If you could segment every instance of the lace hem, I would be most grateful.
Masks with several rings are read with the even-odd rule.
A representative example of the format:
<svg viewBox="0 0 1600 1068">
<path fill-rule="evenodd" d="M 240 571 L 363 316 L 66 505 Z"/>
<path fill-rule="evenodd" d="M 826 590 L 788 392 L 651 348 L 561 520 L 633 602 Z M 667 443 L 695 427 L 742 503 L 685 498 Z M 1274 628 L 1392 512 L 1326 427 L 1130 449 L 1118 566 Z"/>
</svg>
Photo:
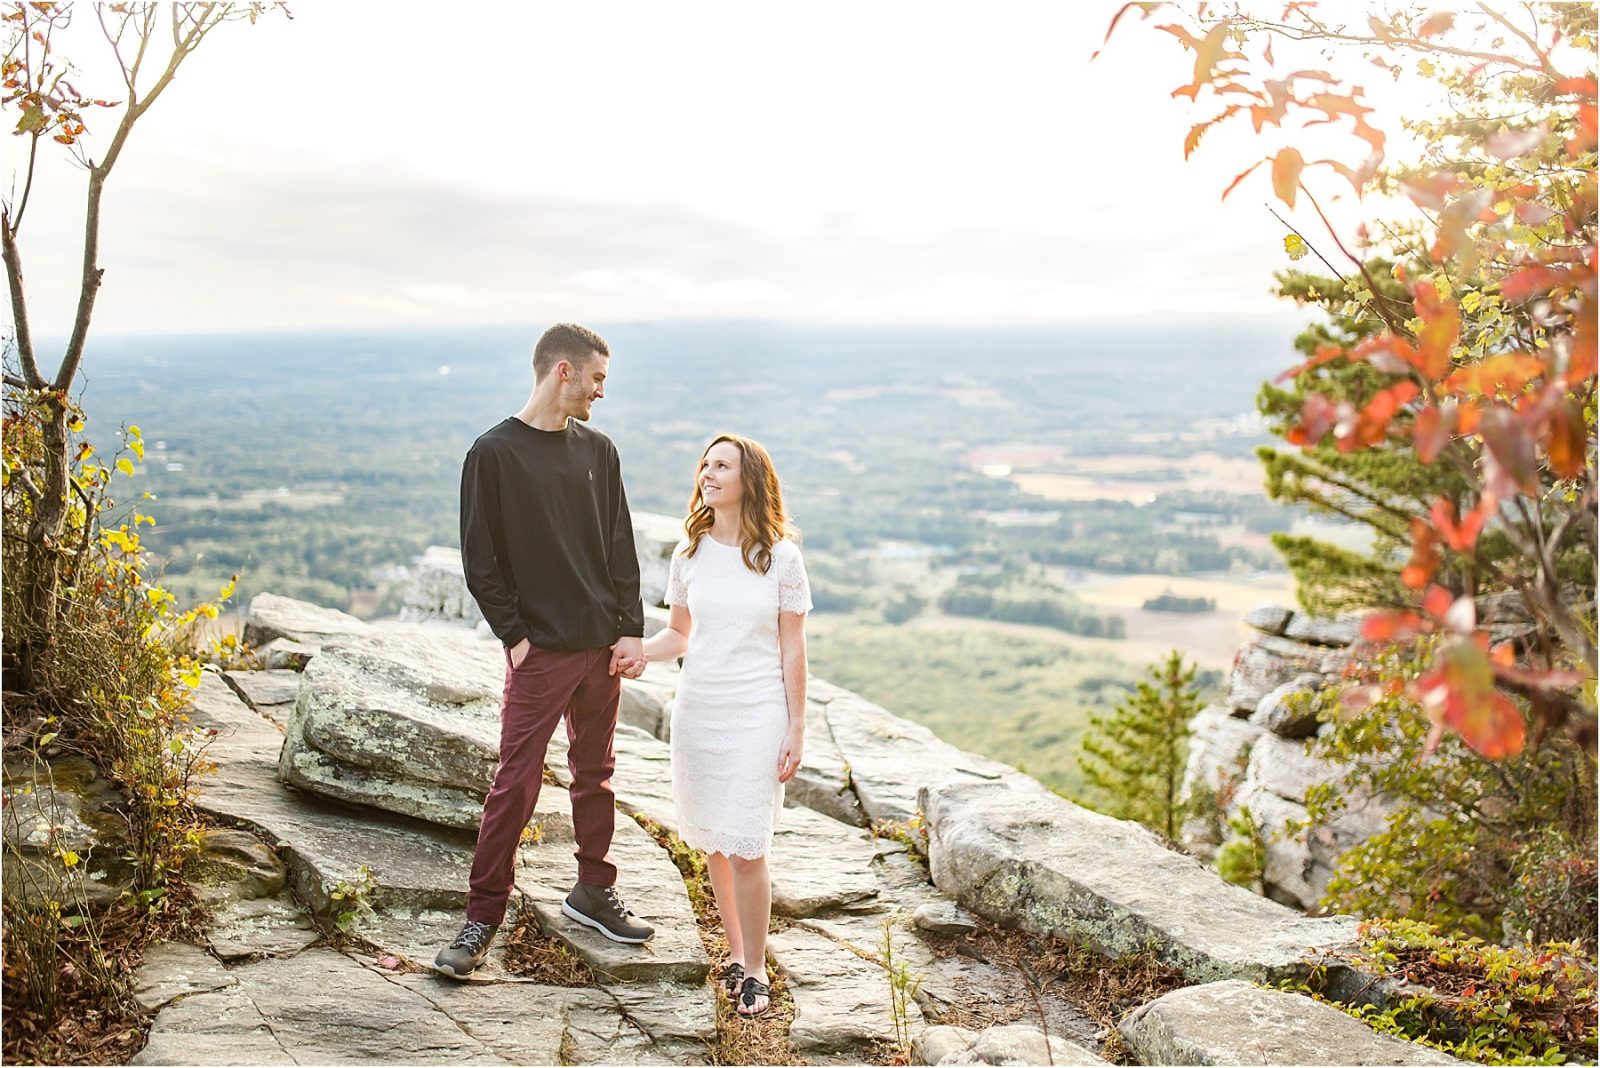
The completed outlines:
<svg viewBox="0 0 1600 1068">
<path fill-rule="evenodd" d="M 768 831 L 759 835 L 741 835 L 705 828 L 684 825 L 679 827 L 679 836 L 684 843 L 694 849 L 707 853 L 718 853 L 753 860 L 764 856 L 769 852 L 772 833 Z"/>
</svg>

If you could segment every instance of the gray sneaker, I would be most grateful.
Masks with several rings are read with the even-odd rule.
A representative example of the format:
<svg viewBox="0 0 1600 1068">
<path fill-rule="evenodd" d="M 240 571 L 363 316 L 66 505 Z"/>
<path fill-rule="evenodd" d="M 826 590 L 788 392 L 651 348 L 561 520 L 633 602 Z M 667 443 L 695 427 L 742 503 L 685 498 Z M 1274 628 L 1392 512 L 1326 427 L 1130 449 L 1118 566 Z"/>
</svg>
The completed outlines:
<svg viewBox="0 0 1600 1068">
<path fill-rule="evenodd" d="M 614 941 L 631 944 L 643 943 L 654 935 L 654 928 L 643 923 L 624 906 L 614 886 L 597 886 L 578 882 L 562 905 L 564 915 L 599 932 Z"/>
<path fill-rule="evenodd" d="M 435 962 L 435 969 L 445 975 L 458 979 L 466 979 L 479 965 L 487 954 L 498 926 L 468 919 L 452 944 L 437 955 Z"/>
</svg>

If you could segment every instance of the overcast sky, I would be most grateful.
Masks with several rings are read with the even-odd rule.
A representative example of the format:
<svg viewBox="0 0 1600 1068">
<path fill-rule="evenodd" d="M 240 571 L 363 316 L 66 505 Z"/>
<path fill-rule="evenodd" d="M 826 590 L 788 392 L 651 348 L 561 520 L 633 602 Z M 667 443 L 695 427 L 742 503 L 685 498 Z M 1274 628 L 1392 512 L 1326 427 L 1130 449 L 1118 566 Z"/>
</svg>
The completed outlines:
<svg viewBox="0 0 1600 1068">
<path fill-rule="evenodd" d="M 1169 92 L 1189 78 L 1193 63 L 1172 38 L 1130 20 L 1106 54 L 1089 63 L 1116 3 L 647 3 L 341 3 L 295 2 L 293 17 L 225 27 L 203 46 L 136 131 L 107 189 L 97 333 L 725 317 L 877 322 L 1030 321 L 1163 313 L 1259 314 L 1283 310 L 1268 294 L 1272 271 L 1285 264 L 1280 230 L 1267 213 L 1265 168 L 1223 205 L 1218 196 L 1234 172 L 1271 146 L 1218 135 L 1186 165 L 1180 144 L 1196 113 Z M 37 333 L 64 332 L 76 290 L 83 178 L 55 153 L 41 171 L 22 237 Z M 83 67 L 83 91 L 118 99 L 116 77 L 99 61 L 107 46 L 86 12 L 60 47 Z M 5 178 L 18 171 L 22 139 L 5 137 Z"/>
</svg>

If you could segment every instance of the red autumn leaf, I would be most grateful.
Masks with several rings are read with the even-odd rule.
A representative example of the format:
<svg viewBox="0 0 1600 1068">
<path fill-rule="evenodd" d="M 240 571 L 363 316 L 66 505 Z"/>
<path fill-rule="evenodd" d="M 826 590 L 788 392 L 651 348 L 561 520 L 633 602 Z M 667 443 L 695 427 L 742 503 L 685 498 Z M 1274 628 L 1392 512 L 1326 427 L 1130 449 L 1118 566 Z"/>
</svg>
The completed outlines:
<svg viewBox="0 0 1600 1068">
<path fill-rule="evenodd" d="M 1401 571 L 1401 580 L 1409 589 L 1421 589 L 1431 581 L 1442 561 L 1437 545 L 1437 536 L 1425 520 L 1415 517 L 1410 522 L 1413 550 L 1411 559 Z"/>
<path fill-rule="evenodd" d="M 1582 474 L 1586 466 L 1587 429 L 1582 409 L 1576 399 L 1562 397 L 1551 414 L 1546 449 L 1552 471 L 1560 478 L 1572 479 Z"/>
<path fill-rule="evenodd" d="M 1593 76 L 1568 77 L 1559 81 L 1554 85 L 1553 90 L 1556 95 L 1577 95 L 1593 100 L 1597 95 L 1597 79 Z"/>
<path fill-rule="evenodd" d="M 1487 513 L 1480 505 L 1468 513 L 1466 517 L 1458 522 L 1455 502 L 1441 496 L 1434 503 L 1430 511 L 1433 527 L 1447 544 L 1458 553 L 1471 553 L 1487 517 Z"/>
<path fill-rule="evenodd" d="M 1417 680 L 1422 707 L 1436 725 L 1455 731 L 1467 745 L 1488 759 L 1501 759 L 1521 752 L 1527 728 L 1521 714 L 1509 698 L 1495 690 L 1493 668 L 1486 654 L 1471 641 L 1455 641 L 1441 649 L 1434 669 Z"/>
<path fill-rule="evenodd" d="M 1290 429 L 1286 437 L 1289 443 L 1304 447 L 1318 444 L 1341 418 L 1340 408 L 1322 394 L 1311 393 L 1303 400 L 1300 424 Z"/>
<path fill-rule="evenodd" d="M 1415 419 L 1412 432 L 1414 446 L 1418 456 L 1424 463 L 1432 463 L 1450 439 L 1454 409 L 1445 410 L 1433 405 L 1428 405 L 1419 411 Z"/>
<path fill-rule="evenodd" d="M 1196 99 L 1199 89 L 1211 81 L 1217 65 L 1225 58 L 1233 58 L 1238 54 L 1227 52 L 1225 46 L 1231 23 L 1229 19 L 1223 19 L 1207 33 L 1205 39 L 1197 39 L 1184 28 L 1174 25 L 1162 26 L 1157 28 L 1175 35 L 1196 53 L 1193 83 L 1173 91 L 1173 96 L 1186 96 L 1192 100 Z"/>
<path fill-rule="evenodd" d="M 1456 174 L 1449 172 L 1435 172 L 1430 174 L 1410 176 L 1401 182 L 1402 188 L 1418 207 L 1436 211 L 1443 210 L 1448 195 L 1457 191 L 1462 187 L 1462 181 Z"/>
<path fill-rule="evenodd" d="M 1548 369 L 1543 360 L 1536 356 L 1525 353 L 1500 353 L 1459 369 L 1450 376 L 1445 385 L 1447 391 L 1458 395 L 1473 394 L 1493 398 L 1501 395 L 1516 396 L 1522 393 L 1530 383 L 1544 376 Z"/>
<path fill-rule="evenodd" d="M 1577 318 L 1577 324 L 1570 341 L 1567 368 L 1565 376 L 1569 385 L 1577 387 L 1596 375 L 1600 349 L 1600 329 L 1597 325 L 1596 309 L 1592 298 L 1587 298 L 1581 304 Z"/>
<path fill-rule="evenodd" d="M 1421 625 L 1422 619 L 1413 612 L 1376 612 L 1368 615 L 1363 619 L 1361 633 L 1365 640 L 1379 642 L 1402 640 L 1416 634 Z"/>
<path fill-rule="evenodd" d="M 1337 359 L 1345 355 L 1345 350 L 1338 346 L 1332 345 L 1323 345 L 1318 347 L 1314 355 L 1306 361 L 1279 374 L 1273 381 L 1282 382 L 1292 379 L 1309 370 Z"/>
<path fill-rule="evenodd" d="M 1378 392 L 1362 410 L 1354 422 L 1344 421 L 1336 427 L 1341 451 L 1347 452 L 1380 444 L 1386 439 L 1389 423 L 1404 405 L 1416 397 L 1420 391 L 1416 383 L 1404 381 Z"/>
<path fill-rule="evenodd" d="M 1572 275 L 1569 271 L 1553 269 L 1542 265 L 1537 265 L 1523 268 L 1506 277 L 1501 284 L 1501 294 L 1508 303 L 1519 304 L 1558 285 L 1562 284 Z"/>
<path fill-rule="evenodd" d="M 1491 493 L 1498 498 L 1519 492 L 1534 498 L 1539 492 L 1537 458 L 1532 437 L 1516 413 L 1504 405 L 1494 405 L 1483 414 L 1480 429 L 1485 444 L 1484 471 Z"/>
<path fill-rule="evenodd" d="M 1435 262 L 1442 262 L 1454 255 L 1467 241 L 1467 228 L 1475 222 L 1490 222 L 1496 218 L 1491 209 L 1493 194 L 1489 189 L 1477 189 L 1457 197 L 1448 204 L 1441 213 L 1435 241 L 1429 253 Z"/>
<path fill-rule="evenodd" d="M 1369 362 L 1380 371 L 1396 375 L 1408 373 L 1411 368 L 1421 365 L 1418 352 L 1410 343 L 1394 334 L 1385 333 L 1361 341 L 1350 354 L 1351 360 Z"/>
<path fill-rule="evenodd" d="M 1445 588 L 1435 585 L 1428 588 L 1423 598 L 1422 607 L 1429 616 L 1435 619 L 1442 619 L 1448 612 L 1454 600 L 1450 592 Z"/>
</svg>

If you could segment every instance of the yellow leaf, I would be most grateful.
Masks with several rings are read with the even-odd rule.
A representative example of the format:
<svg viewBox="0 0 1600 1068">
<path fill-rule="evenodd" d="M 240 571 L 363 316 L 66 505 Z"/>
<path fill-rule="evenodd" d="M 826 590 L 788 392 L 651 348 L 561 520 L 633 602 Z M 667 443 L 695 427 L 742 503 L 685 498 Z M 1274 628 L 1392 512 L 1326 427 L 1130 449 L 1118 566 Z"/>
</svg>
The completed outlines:
<svg viewBox="0 0 1600 1068">
<path fill-rule="evenodd" d="M 134 474 L 134 467 L 131 461 L 124 457 L 118 459 L 116 465 L 118 470 L 130 477 Z"/>
</svg>

